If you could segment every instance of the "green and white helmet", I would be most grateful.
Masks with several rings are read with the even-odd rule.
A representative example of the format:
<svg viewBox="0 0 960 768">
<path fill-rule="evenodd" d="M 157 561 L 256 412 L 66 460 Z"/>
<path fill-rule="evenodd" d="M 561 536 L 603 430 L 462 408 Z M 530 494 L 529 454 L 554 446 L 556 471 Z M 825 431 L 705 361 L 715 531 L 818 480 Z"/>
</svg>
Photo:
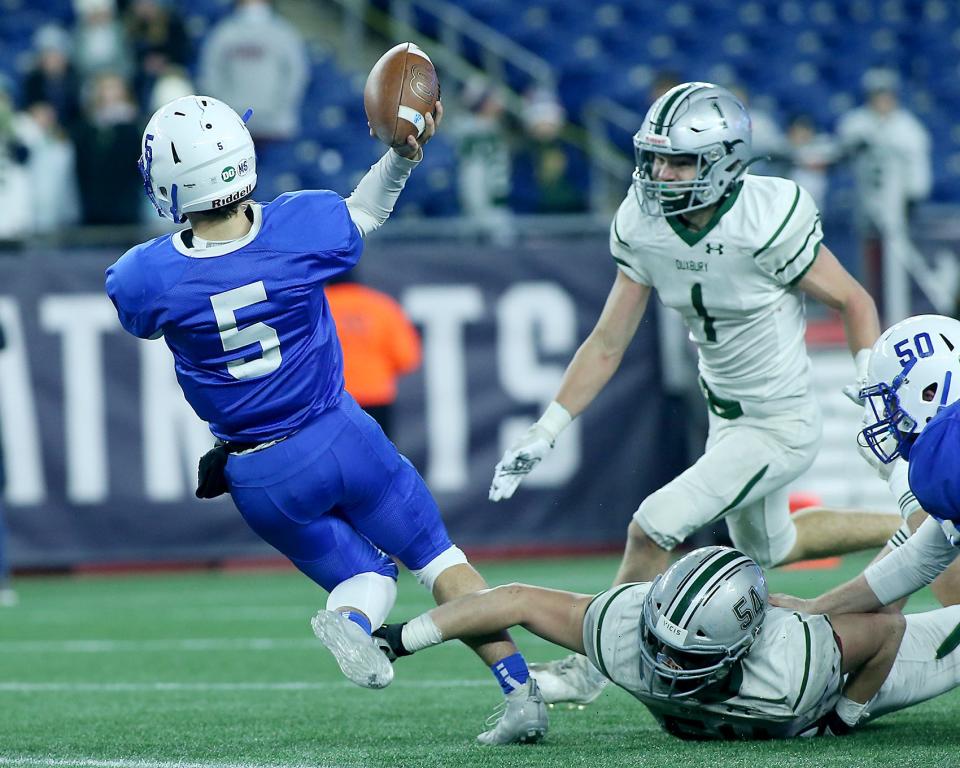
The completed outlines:
<svg viewBox="0 0 960 768">
<path fill-rule="evenodd" d="M 672 216 L 704 208 L 718 203 L 732 190 L 753 159 L 750 117 L 742 103 L 728 90 L 706 82 L 688 82 L 674 87 L 654 102 L 644 119 L 643 125 L 633 138 L 637 167 L 633 175 L 634 186 L 642 210 L 650 216 Z M 653 178 L 654 159 L 659 155 L 690 155 L 696 157 L 696 177 L 689 181 L 659 181 Z"/>
<path fill-rule="evenodd" d="M 695 550 L 677 561 L 653 582 L 645 598 L 641 626 L 641 676 L 651 697 L 667 699 L 691 696 L 726 677 L 734 663 L 747 653 L 759 633 L 766 614 L 768 591 L 763 573 L 757 563 L 736 549 L 719 546 L 711 546 Z"/>
</svg>

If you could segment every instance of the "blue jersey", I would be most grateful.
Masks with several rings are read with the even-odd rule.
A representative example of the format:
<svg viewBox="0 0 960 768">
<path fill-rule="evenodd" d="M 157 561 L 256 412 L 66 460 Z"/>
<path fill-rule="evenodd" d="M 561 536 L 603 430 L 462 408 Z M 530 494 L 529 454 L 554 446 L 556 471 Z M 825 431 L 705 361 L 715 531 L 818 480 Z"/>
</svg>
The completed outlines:
<svg viewBox="0 0 960 768">
<path fill-rule="evenodd" d="M 910 488 L 925 511 L 938 520 L 960 521 L 960 400 L 939 412 L 924 428 L 911 448 L 909 456 L 909 482 Z"/>
<path fill-rule="evenodd" d="M 343 389 L 342 352 L 322 286 L 328 278 L 354 267 L 362 250 L 362 240 L 342 197 L 329 191 L 303 191 L 282 195 L 269 204 L 251 204 L 252 228 L 247 236 L 222 246 L 194 252 L 184 244 L 182 233 L 157 238 L 130 250 L 106 272 L 106 288 L 125 330 L 143 339 L 163 336 L 174 357 L 177 377 L 187 401 L 216 436 L 227 441 L 264 442 L 291 434 L 340 401 Z"/>
</svg>

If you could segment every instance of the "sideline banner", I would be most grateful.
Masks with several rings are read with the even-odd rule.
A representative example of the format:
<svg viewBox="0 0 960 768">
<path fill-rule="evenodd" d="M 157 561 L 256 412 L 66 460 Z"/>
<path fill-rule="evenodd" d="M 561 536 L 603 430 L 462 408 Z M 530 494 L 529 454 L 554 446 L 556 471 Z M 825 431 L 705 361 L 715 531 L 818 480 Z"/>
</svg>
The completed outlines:
<svg viewBox="0 0 960 768">
<path fill-rule="evenodd" d="M 455 542 L 467 547 L 584 547 L 622 543 L 630 516 L 643 497 L 679 470 L 662 459 L 672 439 L 660 389 L 655 329 L 649 312 L 618 374 L 589 410 L 564 433 L 552 455 L 507 503 L 492 504 L 485 498 L 494 466 L 505 446 L 537 417 L 555 392 L 565 366 L 597 318 L 616 273 L 604 236 L 535 240 L 505 248 L 456 240 L 400 241 L 374 237 L 359 267 L 362 280 L 397 297 L 423 334 L 424 366 L 402 382 L 395 414 L 394 440 L 426 478 L 437 498 Z M 228 498 L 201 502 L 193 498 L 197 460 L 213 440 L 182 399 L 164 343 L 137 341 L 123 332 L 103 291 L 103 272 L 118 252 L 37 252 L 0 259 L 0 318 L 9 344 L 0 354 L 0 430 L 7 481 L 5 492 L 9 553 L 14 567 L 46 567 L 139 560 L 203 560 L 268 555 L 273 551 L 249 531 Z"/>
</svg>

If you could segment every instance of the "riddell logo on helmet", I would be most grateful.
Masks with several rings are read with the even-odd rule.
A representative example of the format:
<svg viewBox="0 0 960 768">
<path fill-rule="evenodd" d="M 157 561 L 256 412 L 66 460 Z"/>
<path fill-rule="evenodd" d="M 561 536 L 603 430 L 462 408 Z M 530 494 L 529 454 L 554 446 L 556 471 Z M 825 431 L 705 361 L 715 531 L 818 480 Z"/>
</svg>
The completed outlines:
<svg viewBox="0 0 960 768">
<path fill-rule="evenodd" d="M 244 187 L 222 198 L 216 198 L 211 201 L 211 208 L 214 209 L 228 205 L 241 199 L 251 192 L 252 188 L 252 184 L 249 184 Z"/>
</svg>

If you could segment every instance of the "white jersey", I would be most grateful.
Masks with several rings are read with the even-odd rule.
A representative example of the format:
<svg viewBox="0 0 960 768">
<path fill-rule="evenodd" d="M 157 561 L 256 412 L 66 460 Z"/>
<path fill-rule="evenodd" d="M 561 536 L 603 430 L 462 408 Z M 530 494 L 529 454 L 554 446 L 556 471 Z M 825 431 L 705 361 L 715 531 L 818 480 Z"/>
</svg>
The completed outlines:
<svg viewBox="0 0 960 768">
<path fill-rule="evenodd" d="M 645 704 L 664 729 L 680 738 L 705 739 L 752 739 L 783 738 L 816 733 L 819 721 L 835 707 L 842 685 L 841 654 L 826 616 L 801 614 L 774 607 L 768 608 L 760 634 L 746 655 L 734 665 L 726 680 L 686 698 L 663 699 L 650 695 L 640 652 L 643 601 L 651 584 L 642 583 L 616 587 L 600 595 L 591 603 L 584 618 L 583 639 L 587 657 L 607 677 Z"/>
<path fill-rule="evenodd" d="M 642 212 L 633 189 L 628 193 L 612 222 L 610 238 L 611 253 L 622 271 L 633 280 L 655 288 L 662 303 L 680 312 L 699 351 L 699 367 L 702 378 L 720 398 L 766 400 L 804 395 L 809 387 L 809 364 L 804 339 L 806 329 L 803 296 L 792 288 L 813 264 L 822 240 L 820 216 L 812 197 L 795 182 L 779 178 L 746 175 L 739 187 L 727 197 L 704 228 L 695 232 L 686 229 L 675 217 L 653 217 Z"/>
</svg>

